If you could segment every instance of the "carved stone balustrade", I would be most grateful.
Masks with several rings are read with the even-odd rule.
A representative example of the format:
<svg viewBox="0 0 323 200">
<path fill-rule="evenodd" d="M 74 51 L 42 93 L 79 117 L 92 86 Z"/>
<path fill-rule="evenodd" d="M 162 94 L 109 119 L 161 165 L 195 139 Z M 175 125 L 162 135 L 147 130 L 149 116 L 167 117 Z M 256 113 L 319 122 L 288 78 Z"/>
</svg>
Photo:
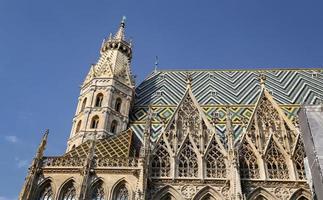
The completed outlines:
<svg viewBox="0 0 323 200">
<path fill-rule="evenodd" d="M 80 167 L 84 166 L 84 165 L 86 158 L 70 157 L 45 157 L 43 160 L 43 167 Z"/>
<path fill-rule="evenodd" d="M 116 167 L 121 168 L 119 167 L 126 168 L 134 168 L 138 167 L 138 159 L 136 158 L 130 158 L 114 157 L 116 158 L 111 157 L 108 157 L 104 158 L 97 158 L 94 165 L 98 168 L 105 167 L 111 168 Z"/>
<path fill-rule="evenodd" d="M 93 160 L 94 166 L 96 168 L 137 168 L 138 166 L 138 158 L 118 157 L 106 157 L 104 158 L 97 158 Z M 86 159 L 87 158 L 69 157 L 45 157 L 43 160 L 43 168 L 60 167 L 67 167 L 71 168 L 75 167 L 75 168 L 84 166 Z"/>
</svg>

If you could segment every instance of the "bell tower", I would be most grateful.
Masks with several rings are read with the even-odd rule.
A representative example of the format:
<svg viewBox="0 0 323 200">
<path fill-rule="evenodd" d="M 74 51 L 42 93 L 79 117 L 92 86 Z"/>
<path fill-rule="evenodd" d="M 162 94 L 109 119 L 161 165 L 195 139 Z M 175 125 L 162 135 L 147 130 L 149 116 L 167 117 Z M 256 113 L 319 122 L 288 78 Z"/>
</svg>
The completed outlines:
<svg viewBox="0 0 323 200">
<path fill-rule="evenodd" d="M 70 137 L 68 141 L 67 151 L 81 144 L 89 139 L 97 138 L 97 139 L 106 137 L 117 133 L 123 131 L 127 128 L 129 119 L 129 111 L 131 107 L 134 94 L 134 89 L 135 85 L 130 66 L 132 55 L 132 51 L 131 42 L 126 40 L 125 33 L 125 17 L 123 17 L 118 30 L 114 35 L 110 34 L 108 38 L 104 39 L 100 51 L 100 56 L 96 64 L 93 64 L 81 87 L 80 95 L 78 99 L 78 103 L 72 126 Z"/>
</svg>

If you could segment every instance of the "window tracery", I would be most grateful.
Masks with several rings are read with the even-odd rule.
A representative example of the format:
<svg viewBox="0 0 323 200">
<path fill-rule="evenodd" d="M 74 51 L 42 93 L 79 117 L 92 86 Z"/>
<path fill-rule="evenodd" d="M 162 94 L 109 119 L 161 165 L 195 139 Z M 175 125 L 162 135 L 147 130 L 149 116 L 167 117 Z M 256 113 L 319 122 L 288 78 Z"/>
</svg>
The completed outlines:
<svg viewBox="0 0 323 200">
<path fill-rule="evenodd" d="M 98 183 L 92 188 L 91 193 L 91 200 L 104 200 L 104 196 L 105 196 L 104 190 L 102 186 L 102 182 L 100 180 L 99 183 Z"/>
<path fill-rule="evenodd" d="M 284 157 L 273 140 L 271 140 L 266 154 L 265 157 L 267 173 L 269 179 L 289 179 L 288 169 L 285 158 Z"/>
<path fill-rule="evenodd" d="M 178 115 L 177 124 L 179 129 L 178 134 L 178 141 L 181 142 L 184 138 L 186 132 L 190 132 L 191 135 L 195 143 L 198 144 L 199 138 L 199 131 L 202 121 L 200 118 L 200 116 L 199 112 L 189 94 L 187 94 L 187 95 L 184 99 L 181 106 L 180 107 L 177 114 Z"/>
<path fill-rule="evenodd" d="M 203 196 L 201 200 L 215 200 L 215 199 L 212 195 L 208 194 L 204 196 L 204 198 Z"/>
<path fill-rule="evenodd" d="M 297 175 L 297 178 L 302 180 L 306 178 L 305 175 L 305 171 L 304 162 L 305 152 L 303 143 L 301 139 L 302 138 L 299 138 L 297 144 L 296 149 L 293 156 L 293 160 L 294 162 Z"/>
<path fill-rule="evenodd" d="M 259 168 L 257 160 L 257 158 L 253 152 L 247 141 L 245 140 L 243 143 L 239 153 L 240 163 L 240 170 L 241 178 L 259 179 L 260 177 Z"/>
<path fill-rule="evenodd" d="M 117 189 L 114 196 L 116 197 L 113 199 L 118 200 L 129 200 L 129 192 L 125 184 L 124 183 L 120 185 Z"/>
<path fill-rule="evenodd" d="M 209 178 L 225 178 L 226 176 L 226 167 L 224 157 L 222 153 L 219 150 L 218 144 L 216 142 L 214 138 L 213 137 L 211 144 L 210 144 L 208 152 L 205 158 L 206 166 L 206 176 Z"/>
<path fill-rule="evenodd" d="M 258 120 L 258 125 L 259 129 L 263 132 L 265 141 L 267 141 L 269 137 L 270 133 L 271 130 L 278 134 L 279 130 L 278 125 L 279 127 L 280 123 L 279 124 L 275 123 L 280 119 L 280 117 L 278 113 L 266 96 L 263 96 L 259 105 L 256 112 Z"/>
<path fill-rule="evenodd" d="M 42 190 L 40 193 L 39 198 L 37 199 L 42 200 L 53 200 L 53 194 L 52 189 L 50 183 L 48 183 Z"/>
<path fill-rule="evenodd" d="M 60 200 L 76 200 L 76 191 L 74 185 L 72 181 L 68 182 L 63 188 L 61 194 Z"/>
<path fill-rule="evenodd" d="M 175 200 L 175 198 L 169 193 L 168 193 L 162 197 L 161 200 Z"/>
<path fill-rule="evenodd" d="M 267 198 L 266 198 L 262 195 L 260 195 L 256 197 L 255 200 L 267 200 Z"/>
<path fill-rule="evenodd" d="M 167 150 L 167 148 L 165 142 L 162 140 L 159 144 L 158 150 L 156 152 L 151 162 L 151 175 L 154 177 L 169 177 L 170 175 L 170 156 Z"/>
<path fill-rule="evenodd" d="M 178 176 L 181 177 L 197 177 L 198 175 L 198 167 L 197 156 L 192 145 L 188 139 L 187 139 L 184 144 L 181 151 L 180 151 L 178 159 Z"/>
</svg>

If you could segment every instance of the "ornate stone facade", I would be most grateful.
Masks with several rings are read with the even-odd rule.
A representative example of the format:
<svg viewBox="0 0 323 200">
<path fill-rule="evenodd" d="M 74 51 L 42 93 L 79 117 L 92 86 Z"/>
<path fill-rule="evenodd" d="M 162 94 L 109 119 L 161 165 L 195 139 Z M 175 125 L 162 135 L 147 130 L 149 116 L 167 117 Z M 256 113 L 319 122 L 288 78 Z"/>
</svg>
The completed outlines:
<svg viewBox="0 0 323 200">
<path fill-rule="evenodd" d="M 155 72 L 137 87 L 138 95 L 134 96 L 134 83 L 130 69 L 132 50 L 130 42 L 126 41 L 124 34 L 125 23 L 123 19 L 117 33 L 103 42 L 101 49 L 101 56 L 97 64 L 93 65 L 82 86 L 77 109 L 66 153 L 58 157 L 43 157 L 48 133 L 45 134 L 30 168 L 19 198 L 23 200 L 74 200 L 78 199 L 109 200 L 172 200 L 218 200 L 222 199 L 237 200 L 285 199 L 290 200 L 313 199 L 306 179 L 304 168 L 304 147 L 296 115 L 290 117 L 275 99 L 272 89 L 267 89 L 266 75 L 259 73 L 256 90 L 249 97 L 249 104 L 201 104 L 201 94 L 205 91 L 196 89 L 202 85 L 195 80 L 199 79 L 196 74 L 189 72 L 177 74 L 178 82 L 183 83 L 181 87 L 170 85 L 163 87 L 157 87 L 159 83 L 165 81 L 164 75 Z M 142 98 L 148 93 L 141 93 L 148 87 L 154 97 L 162 99 L 154 103 L 144 104 L 143 102 L 153 101 L 152 95 L 148 101 Z M 181 96 L 178 104 L 165 107 L 165 95 L 170 102 Z M 221 98 L 213 88 L 209 98 Z M 236 113 L 239 109 L 248 114 L 244 117 Z M 173 96 L 166 92 L 168 88 L 172 88 Z M 158 75 L 158 80 L 151 78 Z M 164 111 L 158 112 L 161 107 Z M 323 84 L 323 79 L 318 80 Z M 214 76 L 208 76 L 212 80 Z"/>
</svg>

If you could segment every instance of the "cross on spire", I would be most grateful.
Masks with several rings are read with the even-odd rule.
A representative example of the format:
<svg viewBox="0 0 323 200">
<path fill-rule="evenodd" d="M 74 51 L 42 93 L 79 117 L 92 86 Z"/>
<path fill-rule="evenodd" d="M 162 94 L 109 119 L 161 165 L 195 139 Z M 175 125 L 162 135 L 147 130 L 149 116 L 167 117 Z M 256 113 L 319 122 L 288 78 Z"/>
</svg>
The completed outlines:
<svg viewBox="0 0 323 200">
<path fill-rule="evenodd" d="M 126 18 L 127 17 L 123 16 L 121 21 L 120 24 L 119 28 L 117 32 L 114 37 L 114 39 L 121 40 L 125 40 L 125 22 Z"/>
</svg>

